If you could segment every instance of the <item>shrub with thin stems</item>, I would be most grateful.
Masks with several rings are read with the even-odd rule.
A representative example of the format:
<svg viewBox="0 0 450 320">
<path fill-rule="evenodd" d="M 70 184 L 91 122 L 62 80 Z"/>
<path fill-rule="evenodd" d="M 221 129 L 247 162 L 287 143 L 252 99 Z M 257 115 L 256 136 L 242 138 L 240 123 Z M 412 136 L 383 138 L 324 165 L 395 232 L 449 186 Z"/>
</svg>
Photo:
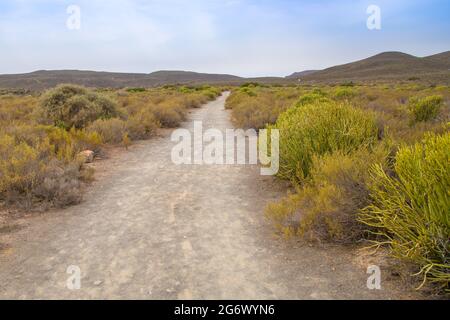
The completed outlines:
<svg viewBox="0 0 450 320">
<path fill-rule="evenodd" d="M 344 103 L 315 101 L 309 104 L 295 106 L 282 113 L 273 128 L 280 129 L 280 166 L 278 175 L 297 184 L 309 176 L 314 155 L 320 156 L 340 150 L 345 154 L 350 153 L 362 147 L 370 148 L 378 141 L 378 128 L 373 114 L 353 107 Z"/>
<path fill-rule="evenodd" d="M 434 95 L 433 96 L 429 96 L 422 98 L 413 97 L 409 101 L 409 109 L 411 116 L 411 123 L 424 122 L 429 121 L 434 119 L 438 116 L 441 109 L 443 105 L 443 96 Z"/>
<path fill-rule="evenodd" d="M 369 194 L 367 186 L 369 168 L 375 163 L 386 164 L 391 147 L 390 143 L 381 143 L 372 150 L 362 148 L 350 154 L 346 154 L 340 151 L 322 156 L 314 156 L 311 170 L 310 178 L 297 188 L 296 193 L 289 195 L 280 201 L 268 205 L 265 212 L 267 217 L 271 220 L 278 231 L 287 236 L 299 236 L 305 239 L 315 241 L 328 241 L 340 243 L 352 243 L 362 238 L 364 234 L 364 225 L 357 221 L 358 211 L 369 204 Z"/>
<path fill-rule="evenodd" d="M 359 218 L 361 222 L 371 227 L 372 234 L 376 237 L 375 241 L 376 245 L 388 245 L 394 256 L 417 266 L 419 275 L 423 276 L 423 283 L 429 281 L 449 290 L 450 270 L 450 132 L 442 135 L 428 134 L 424 140 L 411 146 L 401 147 L 396 156 L 393 174 L 388 173 L 379 165 L 375 165 L 371 172 L 372 178 L 369 187 L 372 204 L 363 210 Z"/>
<path fill-rule="evenodd" d="M 88 132 L 98 133 L 103 143 L 113 144 L 117 144 L 121 142 L 124 134 L 127 133 L 126 122 L 120 119 L 116 118 L 110 119 L 99 119 L 94 122 L 87 128 Z"/>
</svg>

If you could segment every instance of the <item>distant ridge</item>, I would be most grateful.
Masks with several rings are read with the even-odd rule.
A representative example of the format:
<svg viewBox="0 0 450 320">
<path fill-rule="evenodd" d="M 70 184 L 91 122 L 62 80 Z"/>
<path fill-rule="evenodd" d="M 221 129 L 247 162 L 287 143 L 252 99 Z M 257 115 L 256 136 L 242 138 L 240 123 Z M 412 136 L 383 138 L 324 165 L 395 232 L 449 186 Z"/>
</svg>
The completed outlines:
<svg viewBox="0 0 450 320">
<path fill-rule="evenodd" d="M 295 72 L 288 76 L 286 76 L 286 79 L 298 79 L 305 76 L 315 73 L 321 70 L 306 70 L 299 72 Z"/>
<path fill-rule="evenodd" d="M 157 71 L 149 74 L 149 78 L 150 77 L 159 81 L 172 82 L 185 82 L 208 81 L 218 82 L 225 81 L 240 81 L 244 79 L 244 78 L 232 75 L 224 74 L 217 74 L 201 73 L 186 71 L 167 71 L 161 70 L 163 71 Z"/>
<path fill-rule="evenodd" d="M 393 80 L 407 80 L 411 78 L 427 80 L 431 81 L 435 80 L 448 83 L 450 80 L 449 66 L 450 68 L 450 51 L 438 54 L 421 58 L 400 52 L 386 52 L 378 54 L 369 58 L 346 64 L 336 66 L 312 73 L 301 76 L 301 80 L 308 81 L 316 81 L 335 82 L 340 81 Z"/>
<path fill-rule="evenodd" d="M 140 87 L 152 87 L 173 84 L 191 85 L 200 84 L 236 85 L 248 82 L 287 84 L 302 82 L 310 83 L 323 82 L 327 83 L 379 81 L 400 81 L 419 80 L 434 83 L 450 84 L 450 50 L 441 53 L 421 58 L 400 52 L 386 52 L 361 60 L 321 70 L 308 70 L 294 73 L 284 78 L 276 77 L 245 78 L 227 74 L 214 74 L 185 71 L 177 71 L 165 70 L 148 73 L 123 73 L 71 70 L 41 70 L 29 73 L 21 74 L 0 75 L 0 89 L 15 89 L 42 90 L 53 87 L 62 83 L 72 83 L 90 87 L 109 88 Z"/>
<path fill-rule="evenodd" d="M 42 90 L 50 88 L 63 83 L 69 83 L 83 85 L 88 87 L 111 88 L 138 87 L 153 87 L 171 84 L 189 85 L 204 84 L 233 85 L 248 82 L 275 83 L 285 83 L 286 79 L 279 77 L 246 78 L 225 74 L 217 74 L 201 73 L 186 71 L 157 71 L 149 74 L 141 73 L 123 73 L 105 72 L 74 70 L 41 70 L 30 73 L 18 74 L 0 75 L 0 89 L 15 89 Z"/>
<path fill-rule="evenodd" d="M 447 51 L 442 53 L 429 56 L 425 58 L 424 59 L 438 63 L 439 63 L 448 68 L 450 68 L 450 51 Z"/>
</svg>

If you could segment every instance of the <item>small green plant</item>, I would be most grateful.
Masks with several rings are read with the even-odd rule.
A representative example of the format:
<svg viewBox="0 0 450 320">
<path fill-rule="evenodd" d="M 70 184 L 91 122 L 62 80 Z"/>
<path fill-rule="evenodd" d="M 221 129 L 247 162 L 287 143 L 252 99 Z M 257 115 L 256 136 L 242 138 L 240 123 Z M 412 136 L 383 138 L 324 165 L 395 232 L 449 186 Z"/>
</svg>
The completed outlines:
<svg viewBox="0 0 450 320">
<path fill-rule="evenodd" d="M 377 245 L 387 244 L 395 257 L 417 266 L 418 272 L 423 278 L 423 283 L 429 281 L 449 290 L 450 272 L 450 132 L 442 135 L 428 134 L 424 140 L 414 145 L 401 148 L 396 155 L 394 173 L 387 172 L 379 165 L 375 165 L 372 170 L 372 178 L 369 186 L 372 204 L 363 210 L 360 216 L 360 221 L 370 227 L 375 237 Z"/>
<path fill-rule="evenodd" d="M 443 100 L 442 96 L 433 95 L 435 96 L 428 96 L 423 98 L 419 98 L 415 97 L 409 100 L 409 110 L 411 114 L 411 120 L 413 123 L 429 121 L 435 119 L 438 115 L 443 105 Z"/>
<path fill-rule="evenodd" d="M 339 87 L 335 89 L 334 94 L 334 98 L 338 100 L 347 100 L 352 98 L 356 96 L 356 91 L 350 86 L 346 86 L 344 87 Z"/>
<path fill-rule="evenodd" d="M 251 89 L 254 87 L 247 86 L 246 87 L 242 87 L 240 90 L 240 92 L 244 93 L 252 97 L 256 96 L 258 94 L 254 91 L 256 90 Z"/>
<path fill-rule="evenodd" d="M 146 92 L 146 89 L 144 88 L 139 87 L 135 88 L 127 88 L 126 91 L 131 93 L 135 93 Z"/>
<path fill-rule="evenodd" d="M 125 148 L 127 151 L 128 149 L 131 144 L 131 140 L 128 135 L 128 133 L 124 133 L 122 139 L 122 144 Z"/>
<path fill-rule="evenodd" d="M 314 102 L 327 102 L 331 101 L 327 98 L 326 98 L 324 94 L 318 93 L 309 93 L 302 95 L 296 103 L 296 106 L 313 103 Z"/>
</svg>

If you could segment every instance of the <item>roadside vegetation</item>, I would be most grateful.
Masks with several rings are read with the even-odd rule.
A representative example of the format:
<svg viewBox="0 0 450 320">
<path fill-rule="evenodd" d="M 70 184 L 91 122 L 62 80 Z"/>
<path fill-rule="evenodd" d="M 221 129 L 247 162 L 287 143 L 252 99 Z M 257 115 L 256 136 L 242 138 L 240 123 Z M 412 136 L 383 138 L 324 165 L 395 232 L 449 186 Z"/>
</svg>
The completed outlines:
<svg viewBox="0 0 450 320">
<path fill-rule="evenodd" d="M 291 181 L 294 190 L 279 202 L 268 204 L 266 215 L 281 234 L 290 237 L 297 236 L 312 241 L 352 244 L 364 241 L 375 247 L 386 247 L 419 281 L 417 287 L 437 288 L 444 291 L 449 291 L 450 273 L 450 111 L 450 89 L 446 86 L 426 86 L 418 84 L 380 85 L 356 85 L 352 83 L 338 86 L 263 87 L 254 85 L 235 89 L 226 104 L 232 111 L 235 124 L 260 129 L 264 127 L 280 129 L 280 164 L 279 177 Z"/>
<path fill-rule="evenodd" d="M 43 209 L 54 206 L 62 207 L 77 203 L 81 200 L 83 183 L 91 180 L 94 174 L 86 162 L 91 161 L 84 151 L 90 150 L 94 156 L 102 151 L 102 147 L 107 144 L 116 144 L 128 147 L 133 140 L 147 139 L 155 135 L 160 127 L 176 127 L 183 121 L 188 109 L 199 107 L 204 103 L 220 95 L 220 89 L 207 86 L 197 87 L 178 87 L 174 86 L 154 89 L 132 88 L 121 90 L 91 90 L 80 86 L 70 85 L 62 85 L 43 93 L 13 93 L 3 92 L 0 96 L 0 205 L 31 209 Z"/>
</svg>

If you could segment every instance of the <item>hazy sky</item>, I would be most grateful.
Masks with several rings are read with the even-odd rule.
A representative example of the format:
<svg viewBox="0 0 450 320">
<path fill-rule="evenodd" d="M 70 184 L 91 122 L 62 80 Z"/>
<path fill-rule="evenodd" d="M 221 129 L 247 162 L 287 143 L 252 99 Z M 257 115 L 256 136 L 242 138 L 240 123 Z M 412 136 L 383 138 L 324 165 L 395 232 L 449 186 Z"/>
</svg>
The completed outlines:
<svg viewBox="0 0 450 320">
<path fill-rule="evenodd" d="M 322 68 L 364 58 L 383 51 L 401 51 L 421 56 L 450 50 L 450 0 L 343 0 L 339 1 L 321 0 L 271 0 L 105 0 L 0 0 L 0 73 L 18 73 L 46 69 L 74 69 L 148 73 L 157 70 L 189 70 L 201 72 L 237 74 L 243 76 L 286 75 L 296 71 Z M 365 24 L 369 15 L 365 12 L 371 3 L 381 8 L 381 30 L 369 30 Z M 66 24 L 69 15 L 66 9 L 71 5 L 77 5 L 81 11 L 81 29 L 71 31 Z"/>
</svg>

